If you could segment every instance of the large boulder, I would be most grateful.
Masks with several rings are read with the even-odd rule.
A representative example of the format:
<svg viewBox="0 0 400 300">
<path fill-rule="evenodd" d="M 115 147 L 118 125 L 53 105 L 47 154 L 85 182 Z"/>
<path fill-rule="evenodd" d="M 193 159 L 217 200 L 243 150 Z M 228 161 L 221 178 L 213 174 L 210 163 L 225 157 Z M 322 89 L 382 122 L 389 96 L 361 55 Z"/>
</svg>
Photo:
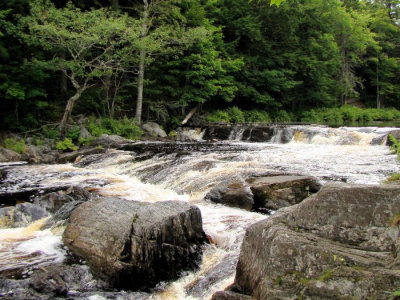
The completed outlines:
<svg viewBox="0 0 400 300">
<path fill-rule="evenodd" d="M 297 205 L 283 209 L 271 217 L 253 225 L 247 230 L 240 254 L 235 282 L 235 288 L 258 299 L 284 299 L 288 298 L 317 299 L 388 299 L 392 293 L 396 291 L 400 285 L 400 186 L 369 186 L 330 184 L 323 187 L 319 192 Z"/>
<path fill-rule="evenodd" d="M 218 185 L 212 189 L 206 194 L 205 198 L 213 202 L 223 204 L 229 206 L 245 209 L 250 211 L 254 205 L 253 193 L 248 185 L 242 181 L 238 180 L 237 182 L 224 182 Z"/>
<path fill-rule="evenodd" d="M 112 286 L 129 289 L 135 289 L 154 286 L 158 282 L 176 278 L 181 271 L 196 268 L 202 252 L 201 245 L 205 240 L 205 235 L 203 231 L 200 210 L 196 207 L 184 202 L 176 201 L 170 201 L 154 203 L 147 203 L 110 198 L 97 198 L 80 205 L 72 214 L 63 236 L 64 243 L 74 254 L 86 260 L 92 271 Z"/>
<path fill-rule="evenodd" d="M 248 210 L 267 211 L 267 212 L 300 203 L 303 200 L 320 189 L 320 185 L 316 178 L 308 176 L 288 175 L 268 175 L 270 176 L 250 177 L 244 181 L 241 179 L 232 179 L 226 182 L 223 182 L 212 188 L 205 198 L 211 201 L 229 206 L 236 207 Z"/>
<path fill-rule="evenodd" d="M 124 144 L 132 142 L 131 140 L 122 137 L 117 135 L 112 135 L 102 134 L 102 135 L 93 141 L 91 142 L 91 146 L 99 146 L 105 148 L 111 148 L 118 147 Z"/>
<path fill-rule="evenodd" d="M 165 131 L 156 123 L 152 122 L 149 122 L 142 125 L 142 129 L 149 135 L 155 137 L 160 137 L 164 138 L 168 136 L 167 135 Z"/>
<path fill-rule="evenodd" d="M 18 153 L 12 150 L 0 147 L 0 162 L 7 162 L 20 161 L 22 160 L 22 156 Z"/>
<path fill-rule="evenodd" d="M 281 176 L 257 177 L 250 178 L 246 181 L 250 186 L 252 192 L 254 196 L 254 204 L 256 209 L 263 209 L 274 210 L 300 203 L 302 201 L 313 193 L 317 192 L 321 186 L 316 179 L 316 178 L 308 176 L 283 175 Z"/>
</svg>

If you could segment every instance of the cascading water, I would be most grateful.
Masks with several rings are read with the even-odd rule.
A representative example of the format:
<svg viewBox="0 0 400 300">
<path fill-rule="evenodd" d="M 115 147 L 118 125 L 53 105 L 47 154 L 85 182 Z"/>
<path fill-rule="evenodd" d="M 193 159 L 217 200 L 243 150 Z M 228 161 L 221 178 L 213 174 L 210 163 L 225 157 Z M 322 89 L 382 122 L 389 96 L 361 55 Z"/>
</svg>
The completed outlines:
<svg viewBox="0 0 400 300">
<path fill-rule="evenodd" d="M 213 186 L 225 180 L 277 172 L 288 172 L 315 176 L 323 182 L 330 181 L 346 181 L 351 183 L 374 184 L 381 182 L 390 174 L 400 170 L 395 156 L 390 154 L 388 147 L 379 144 L 389 129 L 360 129 L 354 130 L 346 128 L 335 129 L 316 127 L 304 127 L 294 126 L 283 132 L 276 132 L 276 137 L 291 136 L 288 144 L 279 144 L 278 138 L 268 143 L 252 143 L 236 141 L 197 144 L 183 143 L 174 144 L 158 143 L 138 143 L 128 146 L 124 150 L 110 150 L 106 153 L 89 156 L 74 165 L 27 165 L 7 167 L 7 175 L 0 186 L 0 193 L 7 191 L 58 186 L 80 185 L 90 187 L 100 194 L 132 200 L 151 202 L 169 200 L 188 201 L 198 206 L 202 213 L 204 230 L 213 243 L 206 246 L 201 267 L 197 272 L 187 274 L 177 281 L 161 285 L 154 293 L 149 295 L 148 299 L 209 299 L 214 292 L 232 283 L 241 243 L 246 227 L 268 216 L 261 214 L 223 206 L 205 201 L 204 196 Z M 60 247 L 60 232 L 38 231 L 39 226 L 34 225 L 33 229 L 0 229 L 0 273 L 18 266 L 44 264 L 62 259 L 63 251 Z M 243 132 L 238 131 L 236 137 L 243 136 Z M 9 237 L 18 233 L 17 239 Z M 25 246 L 28 242 L 34 249 Z M 26 257 L 34 257 L 31 261 Z"/>
</svg>

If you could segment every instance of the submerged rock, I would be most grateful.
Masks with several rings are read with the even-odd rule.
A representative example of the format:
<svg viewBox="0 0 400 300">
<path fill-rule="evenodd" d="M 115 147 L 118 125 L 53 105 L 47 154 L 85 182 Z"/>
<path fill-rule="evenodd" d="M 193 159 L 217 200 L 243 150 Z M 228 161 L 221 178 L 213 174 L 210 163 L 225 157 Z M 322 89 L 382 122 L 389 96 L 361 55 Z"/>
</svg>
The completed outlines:
<svg viewBox="0 0 400 300">
<path fill-rule="evenodd" d="M 200 210 L 196 207 L 184 202 L 174 201 L 159 202 L 154 204 L 110 198 L 97 198 L 80 205 L 72 214 L 63 236 L 64 243 L 74 254 L 86 260 L 92 271 L 115 287 L 134 289 L 153 286 L 160 281 L 177 278 L 181 271 L 196 268 L 202 253 L 201 245 L 205 240 L 205 235 L 203 231 Z"/>
<path fill-rule="evenodd" d="M 234 287 L 244 294 L 260 299 L 284 299 L 289 298 L 324 299 L 387 299 L 400 285 L 400 230 L 399 226 L 400 200 L 400 186 L 371 186 L 330 184 L 324 186 L 319 192 L 297 205 L 281 210 L 271 217 L 253 225 L 248 229 L 241 250 Z"/>
</svg>

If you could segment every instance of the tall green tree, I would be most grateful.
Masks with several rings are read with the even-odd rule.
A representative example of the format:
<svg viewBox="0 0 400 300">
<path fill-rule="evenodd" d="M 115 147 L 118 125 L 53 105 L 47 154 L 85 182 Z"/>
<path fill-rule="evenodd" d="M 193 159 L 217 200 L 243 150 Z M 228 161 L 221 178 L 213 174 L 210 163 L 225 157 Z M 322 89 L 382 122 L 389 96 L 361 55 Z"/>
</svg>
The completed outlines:
<svg viewBox="0 0 400 300">
<path fill-rule="evenodd" d="M 66 7 L 59 9 L 49 3 L 43 5 L 38 2 L 33 2 L 31 12 L 31 16 L 23 20 L 29 28 L 29 33 L 26 38 L 30 43 L 39 45 L 52 54 L 52 59 L 45 61 L 35 60 L 36 64 L 55 71 L 62 71 L 76 91 L 68 100 L 59 127 L 61 134 L 65 133 L 67 121 L 71 114 L 75 103 L 87 89 L 95 85 L 102 76 L 111 70 L 118 71 L 126 71 L 132 67 L 132 50 L 136 48 L 132 43 L 139 38 L 139 28 L 137 23 L 125 15 L 118 15 L 113 12 L 101 9 L 82 11 L 69 3 Z"/>
</svg>

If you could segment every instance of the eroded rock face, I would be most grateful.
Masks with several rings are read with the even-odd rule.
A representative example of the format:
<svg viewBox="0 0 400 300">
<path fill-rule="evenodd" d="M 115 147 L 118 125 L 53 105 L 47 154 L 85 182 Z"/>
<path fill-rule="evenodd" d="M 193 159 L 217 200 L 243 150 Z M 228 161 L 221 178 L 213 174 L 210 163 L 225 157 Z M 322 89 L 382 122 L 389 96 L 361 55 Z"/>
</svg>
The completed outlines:
<svg viewBox="0 0 400 300">
<path fill-rule="evenodd" d="M 330 184 L 323 187 L 320 192 L 308 198 L 301 203 L 281 210 L 273 216 L 250 227 L 247 231 L 242 247 L 234 286 L 244 294 L 253 296 L 258 299 L 282 299 L 288 297 L 300 297 L 312 299 L 387 299 L 400 285 L 400 233 L 398 220 L 400 212 L 400 186 L 367 186 Z"/>
<path fill-rule="evenodd" d="M 64 233 L 63 240 L 66 246 L 76 255 L 84 258 L 93 272 L 114 286 L 129 289 L 135 289 L 153 286 L 160 281 L 174 279 L 181 271 L 195 268 L 201 255 L 201 245 L 206 239 L 203 231 L 200 210 L 196 207 L 184 202 L 176 201 L 159 202 L 154 204 L 110 198 L 98 198 L 87 202 L 79 206 L 72 214 L 68 225 Z"/>
</svg>

